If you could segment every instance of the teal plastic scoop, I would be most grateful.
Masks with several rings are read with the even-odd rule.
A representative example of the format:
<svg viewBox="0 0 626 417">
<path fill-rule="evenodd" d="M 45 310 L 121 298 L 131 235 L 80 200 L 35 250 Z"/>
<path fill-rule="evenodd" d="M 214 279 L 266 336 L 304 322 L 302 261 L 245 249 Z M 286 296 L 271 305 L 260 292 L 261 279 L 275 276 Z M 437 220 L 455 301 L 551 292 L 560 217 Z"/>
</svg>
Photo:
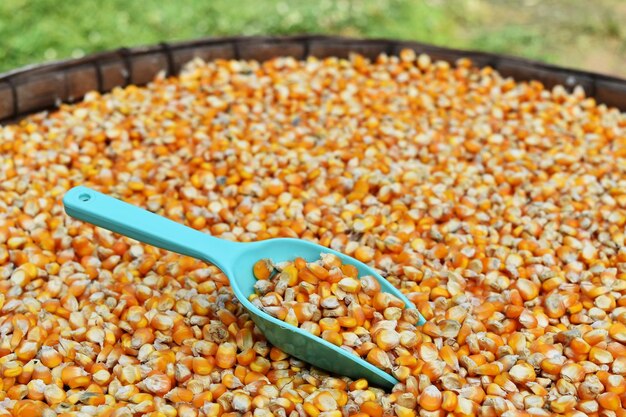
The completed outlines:
<svg viewBox="0 0 626 417">
<path fill-rule="evenodd" d="M 360 275 L 372 275 L 380 281 L 382 290 L 392 294 L 404 301 L 407 307 L 415 308 L 413 304 L 399 291 L 368 266 L 350 257 L 322 246 L 304 240 L 280 238 L 248 243 L 239 243 L 216 238 L 161 216 L 83 186 L 77 186 L 68 191 L 63 198 L 66 213 L 75 218 L 154 246 L 214 264 L 229 278 L 233 293 L 271 344 L 299 359 L 324 370 L 356 379 L 365 377 L 371 384 L 390 389 L 397 381 L 394 377 L 357 356 L 305 331 L 284 322 L 262 311 L 247 299 L 254 291 L 255 279 L 252 272 L 254 263 L 263 258 L 270 258 L 276 262 L 291 260 L 299 256 L 310 262 L 319 259 L 321 253 L 331 253 L 337 255 L 343 262 L 356 266 Z M 420 316 L 420 326 L 425 319 Z"/>
</svg>

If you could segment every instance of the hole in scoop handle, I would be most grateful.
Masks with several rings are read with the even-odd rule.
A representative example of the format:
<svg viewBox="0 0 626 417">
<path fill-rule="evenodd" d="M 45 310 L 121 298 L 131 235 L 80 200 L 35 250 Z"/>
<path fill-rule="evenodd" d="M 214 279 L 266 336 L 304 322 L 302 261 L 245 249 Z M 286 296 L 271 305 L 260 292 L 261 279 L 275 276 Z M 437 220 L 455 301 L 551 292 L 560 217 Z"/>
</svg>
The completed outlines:
<svg viewBox="0 0 626 417">
<path fill-rule="evenodd" d="M 63 202 L 66 213 L 75 218 L 163 249 L 200 259 L 210 261 L 222 269 L 229 264 L 239 251 L 240 244 L 216 238 L 164 217 L 83 186 L 78 186 L 71 189 L 64 195 Z"/>
</svg>

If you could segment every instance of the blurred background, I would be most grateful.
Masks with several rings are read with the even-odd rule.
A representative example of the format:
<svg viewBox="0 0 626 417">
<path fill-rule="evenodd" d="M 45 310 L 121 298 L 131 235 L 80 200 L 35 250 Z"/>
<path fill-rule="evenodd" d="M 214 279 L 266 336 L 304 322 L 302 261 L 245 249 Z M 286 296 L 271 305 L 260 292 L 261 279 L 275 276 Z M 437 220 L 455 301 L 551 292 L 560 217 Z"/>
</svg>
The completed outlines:
<svg viewBox="0 0 626 417">
<path fill-rule="evenodd" d="M 170 1 L 150 0 L 78 0 L 70 1 L 48 0 L 0 0 L 0 72 L 35 63 L 85 55 L 92 52 L 119 47 L 231 34 L 279 34 L 318 33 L 370 37 L 387 37 L 415 40 L 449 47 L 482 50 L 526 57 L 560 65 L 626 77 L 626 25 L 626 1 L 622 0 L 299 0 L 189 0 Z"/>
</svg>

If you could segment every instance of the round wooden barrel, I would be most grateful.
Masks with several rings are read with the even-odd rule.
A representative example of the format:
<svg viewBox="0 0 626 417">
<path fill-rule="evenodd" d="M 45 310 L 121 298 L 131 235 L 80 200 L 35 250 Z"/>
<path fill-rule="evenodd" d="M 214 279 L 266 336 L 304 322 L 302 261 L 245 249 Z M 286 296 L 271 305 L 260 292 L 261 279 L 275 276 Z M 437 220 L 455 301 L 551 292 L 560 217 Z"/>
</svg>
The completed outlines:
<svg viewBox="0 0 626 417">
<path fill-rule="evenodd" d="M 118 86 L 133 84 L 140 85 L 148 83 L 162 70 L 171 75 L 177 74 L 186 62 L 198 57 L 208 61 L 216 59 L 252 59 L 261 61 L 280 56 L 291 56 L 300 60 L 310 56 L 320 57 L 346 57 L 354 51 L 372 59 L 382 53 L 394 55 L 407 48 L 412 49 L 419 53 L 428 53 L 433 59 L 441 59 L 451 62 L 464 57 L 469 58 L 479 67 L 491 66 L 505 76 L 510 76 L 517 80 L 538 80 L 548 87 L 562 85 L 569 90 L 580 85 L 589 97 L 594 97 L 597 101 L 626 111 L 626 80 L 600 74 L 564 68 L 525 59 L 489 53 L 445 48 L 416 42 L 388 39 L 359 39 L 329 36 L 302 35 L 287 37 L 231 37 L 209 38 L 173 43 L 161 43 L 157 45 L 132 48 L 125 48 L 89 55 L 81 58 L 25 67 L 0 75 L 0 123 L 6 124 L 38 111 L 53 109 L 61 103 L 80 101 L 88 91 L 107 92 Z"/>
</svg>

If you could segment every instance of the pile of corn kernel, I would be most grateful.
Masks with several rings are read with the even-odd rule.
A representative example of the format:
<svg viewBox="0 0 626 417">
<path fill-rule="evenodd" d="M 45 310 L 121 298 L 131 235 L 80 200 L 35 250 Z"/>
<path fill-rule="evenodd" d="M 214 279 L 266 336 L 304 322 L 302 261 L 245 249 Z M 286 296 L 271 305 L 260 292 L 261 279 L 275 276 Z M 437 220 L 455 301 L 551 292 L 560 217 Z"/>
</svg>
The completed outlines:
<svg viewBox="0 0 626 417">
<path fill-rule="evenodd" d="M 621 416 L 626 415 L 626 261 L 626 117 L 575 91 L 547 90 L 538 82 L 517 83 L 488 68 L 476 69 L 466 59 L 452 65 L 404 50 L 400 57 L 379 56 L 373 63 L 356 54 L 348 60 L 278 58 L 264 63 L 236 61 L 194 62 L 177 78 L 159 78 L 145 88 L 131 86 L 105 94 L 89 93 L 83 101 L 0 129 L 0 415 L 81 417 L 334 416 Z M 388 393 L 367 383 L 321 372 L 269 345 L 232 295 L 227 279 L 216 267 L 147 246 L 66 216 L 60 201 L 65 191 L 80 183 L 225 239 L 249 241 L 280 236 L 313 240 L 370 264 L 406 295 L 428 321 L 414 332 L 417 340 L 414 370 Z"/>
<path fill-rule="evenodd" d="M 272 316 L 293 326 L 298 327 L 368 361 L 373 365 L 391 374 L 401 381 L 405 381 L 416 370 L 417 358 L 427 356 L 426 348 L 434 348 L 434 358 L 438 353 L 435 347 L 428 343 L 419 343 L 417 328 L 420 318 L 418 310 L 406 306 L 404 301 L 390 293 L 381 291 L 381 285 L 373 275 L 359 276 L 356 266 L 342 263 L 338 256 L 330 253 L 322 253 L 319 260 L 311 262 L 299 257 L 291 261 L 274 264 L 271 259 L 261 259 L 253 266 L 253 274 L 258 280 L 254 286 L 255 292 L 249 298 L 253 305 Z M 448 320 L 445 329 L 438 329 L 443 337 L 450 338 L 458 335 L 461 324 L 456 321 Z M 456 361 L 456 353 L 448 346 L 444 346 L 440 353 Z M 429 322 L 421 331 L 427 333 L 433 324 Z M 418 346 L 422 349 L 421 353 L 413 349 Z M 436 404 L 435 408 L 439 408 L 442 404 Z"/>
</svg>

